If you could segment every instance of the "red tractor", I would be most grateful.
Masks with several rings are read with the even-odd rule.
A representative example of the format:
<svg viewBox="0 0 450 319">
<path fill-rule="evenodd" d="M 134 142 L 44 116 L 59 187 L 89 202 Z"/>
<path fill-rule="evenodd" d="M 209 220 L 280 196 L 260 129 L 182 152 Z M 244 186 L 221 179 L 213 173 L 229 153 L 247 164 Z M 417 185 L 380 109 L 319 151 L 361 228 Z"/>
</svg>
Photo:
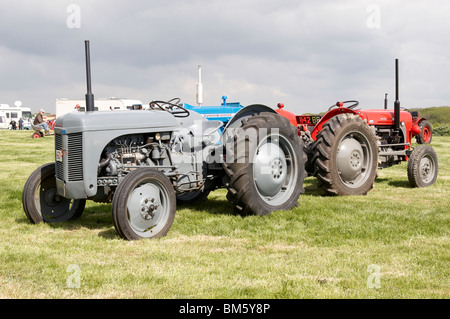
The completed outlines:
<svg viewBox="0 0 450 319">
<path fill-rule="evenodd" d="M 327 113 L 321 116 L 311 115 L 299 116 L 283 109 L 284 105 L 279 103 L 277 113 L 288 118 L 292 124 L 298 128 L 298 134 L 305 143 L 304 150 L 308 157 L 305 168 L 309 175 L 317 176 L 319 182 L 319 186 L 329 194 L 336 195 L 357 195 L 366 194 L 373 186 L 377 173 L 377 168 L 386 168 L 404 161 L 408 161 L 408 179 L 412 187 L 425 187 L 433 184 L 437 178 L 438 168 L 437 155 L 431 146 L 427 145 L 411 146 L 413 136 L 420 143 L 431 143 L 431 127 L 428 121 L 418 117 L 418 112 L 409 112 L 400 110 L 400 103 L 398 99 L 398 60 L 396 60 L 396 100 L 394 104 L 394 110 L 387 110 L 387 94 L 385 98 L 385 109 L 356 109 L 359 103 L 355 101 L 338 102 L 329 108 Z"/>
</svg>

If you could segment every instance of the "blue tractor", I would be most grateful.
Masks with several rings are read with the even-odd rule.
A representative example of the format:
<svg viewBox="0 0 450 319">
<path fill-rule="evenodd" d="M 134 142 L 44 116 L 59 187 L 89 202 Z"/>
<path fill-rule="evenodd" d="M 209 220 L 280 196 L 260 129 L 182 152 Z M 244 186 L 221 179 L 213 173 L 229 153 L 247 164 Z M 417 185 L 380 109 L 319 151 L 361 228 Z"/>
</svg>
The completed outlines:
<svg viewBox="0 0 450 319">
<path fill-rule="evenodd" d="M 242 109 L 245 107 L 239 103 L 241 102 L 235 102 L 227 103 L 227 96 L 222 96 L 222 102 L 220 106 L 195 106 L 184 103 L 184 108 L 194 111 L 202 115 L 209 120 L 218 120 L 223 122 L 225 127 L 231 119 Z"/>
</svg>

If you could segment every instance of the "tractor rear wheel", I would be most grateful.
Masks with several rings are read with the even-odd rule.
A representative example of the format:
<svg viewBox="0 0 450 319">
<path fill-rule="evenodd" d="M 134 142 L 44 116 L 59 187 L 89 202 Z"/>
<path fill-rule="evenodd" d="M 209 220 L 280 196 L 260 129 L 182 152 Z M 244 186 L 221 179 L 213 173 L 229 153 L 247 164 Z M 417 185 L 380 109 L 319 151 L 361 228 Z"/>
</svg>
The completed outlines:
<svg viewBox="0 0 450 319">
<path fill-rule="evenodd" d="M 57 192 L 55 174 L 55 163 L 47 163 L 35 170 L 29 177 L 24 186 L 22 197 L 23 208 L 27 217 L 31 222 L 36 224 L 42 222 L 62 222 L 76 219 L 80 217 L 83 213 L 86 201 L 85 199 L 73 200 L 60 196 Z"/>
<path fill-rule="evenodd" d="M 314 166 L 314 175 L 318 178 L 319 186 L 329 194 L 341 196 L 350 195 L 363 195 L 368 193 L 373 187 L 377 172 L 378 156 L 378 148 L 376 138 L 372 130 L 359 116 L 351 114 L 341 114 L 332 118 L 325 123 L 321 131 L 317 134 L 317 138 L 312 147 L 311 154 L 312 158 L 310 159 Z"/>
<path fill-rule="evenodd" d="M 422 120 L 419 124 L 421 131 L 416 137 L 416 142 L 419 144 L 430 144 L 432 139 L 432 131 L 431 124 L 426 120 Z"/>
<path fill-rule="evenodd" d="M 438 173 L 438 161 L 436 153 L 432 147 L 428 145 L 420 145 L 417 147 L 415 147 L 408 160 L 408 165 L 407 169 L 408 177 L 409 182 L 412 187 L 426 187 L 432 185 L 436 180 Z"/>
<path fill-rule="evenodd" d="M 129 173 L 118 186 L 115 192 L 112 203 L 112 213 L 114 225 L 119 235 L 123 238 L 129 240 L 136 240 L 144 238 L 152 239 L 161 237 L 167 234 L 174 220 L 176 209 L 176 197 L 174 189 L 168 178 L 161 172 L 154 168 L 139 168 Z"/>
<path fill-rule="evenodd" d="M 228 191 L 227 198 L 233 205 L 236 211 L 241 214 L 250 214 L 265 215 L 277 210 L 288 210 L 298 205 L 299 195 L 304 192 L 303 183 L 306 173 L 304 168 L 305 162 L 302 148 L 304 143 L 298 136 L 296 128 L 290 124 L 288 119 L 273 113 L 260 113 L 242 121 L 243 125 L 231 134 L 232 138 L 226 143 L 226 161 L 223 166 L 226 173 L 225 180 Z M 231 133 L 226 131 L 227 136 Z"/>
</svg>

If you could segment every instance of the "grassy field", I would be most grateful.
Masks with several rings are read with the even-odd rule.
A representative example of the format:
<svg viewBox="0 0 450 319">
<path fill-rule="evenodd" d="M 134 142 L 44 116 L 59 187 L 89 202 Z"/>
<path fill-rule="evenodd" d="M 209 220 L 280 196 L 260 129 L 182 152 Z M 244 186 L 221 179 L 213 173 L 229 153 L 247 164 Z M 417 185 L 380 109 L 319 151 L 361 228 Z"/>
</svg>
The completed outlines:
<svg viewBox="0 0 450 319">
<path fill-rule="evenodd" d="M 438 154 L 440 169 L 437 184 L 425 189 L 411 189 L 407 180 L 406 163 L 380 171 L 374 189 L 366 196 L 344 197 L 326 197 L 319 191 L 315 178 L 305 179 L 306 194 L 299 197 L 299 207 L 290 211 L 280 211 L 264 217 L 234 215 L 231 205 L 226 201 L 226 190 L 218 190 L 211 193 L 206 203 L 179 207 L 173 226 L 168 235 L 160 240 L 128 242 L 120 239 L 114 229 L 109 205 L 89 202 L 83 215 L 79 220 L 65 223 L 31 225 L 23 212 L 21 198 L 23 185 L 32 171 L 43 163 L 53 161 L 53 137 L 32 140 L 29 132 L 0 131 L 0 298 L 295 298 L 448 298 L 450 294 L 449 280 L 450 276 L 449 204 L 450 192 L 450 137 L 434 137 L 432 144 Z"/>
</svg>

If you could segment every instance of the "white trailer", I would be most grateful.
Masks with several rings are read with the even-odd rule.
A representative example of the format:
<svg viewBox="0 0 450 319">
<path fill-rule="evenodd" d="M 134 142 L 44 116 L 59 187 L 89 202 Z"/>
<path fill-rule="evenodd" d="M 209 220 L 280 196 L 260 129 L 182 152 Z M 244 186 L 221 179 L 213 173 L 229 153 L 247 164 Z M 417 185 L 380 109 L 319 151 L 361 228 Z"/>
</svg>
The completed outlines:
<svg viewBox="0 0 450 319">
<path fill-rule="evenodd" d="M 4 111 L 0 111 L 0 129 L 8 129 L 9 126 L 9 122 L 7 121 L 6 114 Z"/>
<path fill-rule="evenodd" d="M 31 108 L 18 106 L 10 106 L 7 104 L 0 104 L 0 112 L 4 112 L 6 117 L 6 120 L 9 127 L 9 123 L 13 120 L 17 123 L 21 117 L 26 123 L 32 116 Z M 17 105 L 21 105 L 21 103 L 16 103 Z"/>
<path fill-rule="evenodd" d="M 142 103 L 140 100 L 121 98 L 103 98 L 95 99 L 94 103 L 95 105 L 95 111 L 123 110 L 142 109 Z M 80 106 L 79 111 L 83 112 L 86 111 L 86 103 L 85 99 L 72 99 L 63 98 L 59 99 L 56 99 L 56 118 L 71 112 L 76 111 L 76 106 L 79 105 Z"/>
</svg>

